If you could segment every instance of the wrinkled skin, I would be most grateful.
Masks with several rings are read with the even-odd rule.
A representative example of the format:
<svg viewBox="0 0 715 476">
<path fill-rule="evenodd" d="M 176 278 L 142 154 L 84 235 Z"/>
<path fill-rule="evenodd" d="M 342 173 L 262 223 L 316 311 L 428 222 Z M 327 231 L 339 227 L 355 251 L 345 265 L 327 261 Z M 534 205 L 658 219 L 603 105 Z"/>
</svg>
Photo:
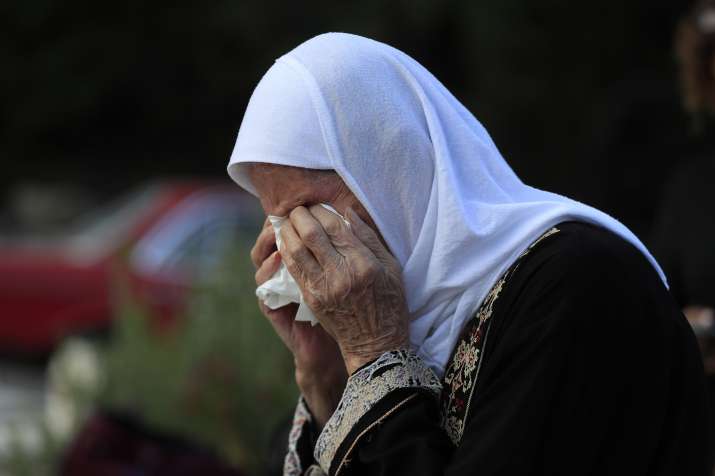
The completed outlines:
<svg viewBox="0 0 715 476">
<path fill-rule="evenodd" d="M 295 322 L 296 304 L 271 311 L 259 302 L 262 311 L 293 355 L 296 368 L 296 381 L 319 426 L 324 424 L 337 406 L 348 375 L 386 351 L 408 347 L 408 316 L 399 265 L 387 249 L 375 225 L 364 208 L 339 177 L 333 171 L 318 171 L 266 164 L 254 164 L 248 172 L 266 214 L 290 217 L 281 229 L 282 249 L 277 251 L 272 228 L 267 220 L 250 254 L 256 268 L 256 285 L 266 282 L 278 268 L 282 259 L 300 287 L 307 303 L 322 325 L 313 327 L 309 323 Z M 334 214 L 321 207 L 317 203 L 328 203 L 350 221 L 350 227 Z"/>
</svg>

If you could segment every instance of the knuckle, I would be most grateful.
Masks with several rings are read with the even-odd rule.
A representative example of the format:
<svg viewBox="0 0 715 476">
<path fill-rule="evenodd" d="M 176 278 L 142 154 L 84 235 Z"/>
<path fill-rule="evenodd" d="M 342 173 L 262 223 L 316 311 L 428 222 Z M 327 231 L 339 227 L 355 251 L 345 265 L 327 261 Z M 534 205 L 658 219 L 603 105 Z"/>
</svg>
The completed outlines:
<svg viewBox="0 0 715 476">
<path fill-rule="evenodd" d="M 369 259 L 363 261 L 357 269 L 357 275 L 359 279 L 363 280 L 367 280 L 377 275 L 380 271 L 380 265 L 373 259 Z"/>
<path fill-rule="evenodd" d="M 272 229 L 264 229 L 259 235 L 256 241 L 250 251 L 250 257 L 255 266 L 259 266 L 264 259 L 269 255 L 273 243 L 272 238 L 275 236 Z"/>
<path fill-rule="evenodd" d="M 259 267 L 254 274 L 254 278 L 257 285 L 259 286 L 269 279 L 272 274 L 274 273 L 274 269 L 270 266 L 265 263 Z"/>
<path fill-rule="evenodd" d="M 304 231 L 302 238 L 304 241 L 313 244 L 317 244 L 320 240 L 320 232 L 317 226 L 313 225 L 309 225 Z"/>
<path fill-rule="evenodd" d="M 334 283 L 332 287 L 337 295 L 341 296 L 349 292 L 352 288 L 352 281 L 349 277 L 344 275 L 339 275 L 341 276 L 336 277 Z"/>
<path fill-rule="evenodd" d="M 381 270 L 382 269 L 380 263 L 375 259 L 371 259 L 367 261 L 366 269 L 366 273 L 370 275 L 374 275 L 378 274 Z"/>
<path fill-rule="evenodd" d="M 288 215 L 289 219 L 292 221 L 305 211 L 305 207 L 299 205 L 291 210 Z"/>
<path fill-rule="evenodd" d="M 296 240 L 292 240 L 288 241 L 284 241 L 284 246 L 291 258 L 298 257 L 302 255 L 305 249 L 305 245 L 301 242 Z"/>
<path fill-rule="evenodd" d="M 337 220 L 330 220 L 325 226 L 326 232 L 332 236 L 340 236 L 344 231 L 344 225 Z"/>
</svg>

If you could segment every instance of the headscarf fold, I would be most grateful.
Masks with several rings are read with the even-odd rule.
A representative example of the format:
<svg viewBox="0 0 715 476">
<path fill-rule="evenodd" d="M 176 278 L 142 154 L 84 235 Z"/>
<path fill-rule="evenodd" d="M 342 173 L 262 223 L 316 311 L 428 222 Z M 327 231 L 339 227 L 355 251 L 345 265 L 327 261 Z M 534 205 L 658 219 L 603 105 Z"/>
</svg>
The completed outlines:
<svg viewBox="0 0 715 476">
<path fill-rule="evenodd" d="M 314 169 L 334 169 L 367 210 L 401 266 L 410 318 L 410 341 L 424 360 L 441 376 L 465 322 L 474 314 L 492 286 L 528 245 L 549 228 L 563 221 L 577 220 L 603 226 L 635 245 L 649 260 L 665 282 L 663 272 L 643 244 L 620 222 L 600 211 L 570 199 L 526 185 L 512 171 L 479 121 L 427 70 L 405 53 L 379 42 L 350 34 L 330 33 L 314 37 L 278 59 L 257 85 L 248 105 L 228 167 L 229 174 L 240 186 L 255 194 L 244 167 L 246 163 L 270 163 Z"/>
</svg>

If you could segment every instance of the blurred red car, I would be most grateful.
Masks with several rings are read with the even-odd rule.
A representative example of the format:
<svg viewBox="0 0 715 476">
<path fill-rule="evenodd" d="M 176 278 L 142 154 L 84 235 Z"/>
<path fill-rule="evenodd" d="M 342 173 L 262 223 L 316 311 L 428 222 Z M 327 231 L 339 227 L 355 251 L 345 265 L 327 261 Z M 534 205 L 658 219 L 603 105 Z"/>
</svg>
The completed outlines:
<svg viewBox="0 0 715 476">
<path fill-rule="evenodd" d="M 76 227 L 53 239 L 23 238 L 0 240 L 0 352 L 47 353 L 67 335 L 107 328 L 113 317 L 116 300 L 116 283 L 123 280 L 141 303 L 164 317 L 175 315 L 183 309 L 188 291 L 197 279 L 214 269 L 230 248 L 255 233 L 261 222 L 260 210 L 255 199 L 233 187 L 203 183 L 168 182 L 148 185 L 134 191 L 108 207 L 98 210 Z"/>
</svg>

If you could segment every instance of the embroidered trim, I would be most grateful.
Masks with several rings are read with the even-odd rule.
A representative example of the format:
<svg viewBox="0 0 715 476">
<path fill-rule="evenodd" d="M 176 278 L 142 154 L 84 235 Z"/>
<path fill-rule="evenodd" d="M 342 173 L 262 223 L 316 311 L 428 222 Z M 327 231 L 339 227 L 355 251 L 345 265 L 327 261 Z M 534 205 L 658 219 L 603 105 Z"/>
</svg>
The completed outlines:
<svg viewBox="0 0 715 476">
<path fill-rule="evenodd" d="M 383 353 L 376 361 L 352 375 L 348 380 L 339 404 L 318 438 L 314 453 L 316 459 L 325 473 L 329 473 L 330 466 L 338 449 L 353 427 L 371 408 L 392 391 L 402 388 L 425 388 L 438 397 L 442 387 L 439 379 L 429 367 L 412 350 L 400 350 Z"/>
<path fill-rule="evenodd" d="M 305 476 L 325 476 L 327 475 L 323 471 L 318 465 L 314 464 L 307 469 Z"/>
<path fill-rule="evenodd" d="M 382 423 L 382 421 L 401 407 L 417 396 L 417 394 L 412 394 L 397 404 L 388 411 L 384 413 L 381 417 L 372 423 L 359 434 L 351 444 L 349 448 L 346 452 L 338 467 L 334 476 L 338 476 L 341 470 L 348 462 L 348 457 L 361 438 L 376 426 Z"/>
<path fill-rule="evenodd" d="M 445 371 L 443 379 L 443 391 L 441 395 L 442 417 L 442 426 L 453 443 L 458 446 L 461 441 L 467 417 L 483 359 L 482 356 L 488 336 L 495 303 L 509 280 L 519 267 L 522 259 L 530 253 L 532 249 L 548 237 L 559 232 L 559 228 L 553 227 L 543 234 L 521 253 L 510 267 L 494 285 L 485 298 L 474 317 L 468 322 Z"/>
<path fill-rule="evenodd" d="M 288 451 L 285 457 L 283 474 L 286 476 L 298 476 L 303 473 L 300 458 L 297 449 L 297 445 L 300 438 L 306 425 L 312 421 L 312 417 L 305 404 L 303 397 L 301 396 L 298 401 L 294 415 L 292 426 L 289 434 L 288 445 Z M 307 474 L 316 474 L 308 472 Z"/>
</svg>

